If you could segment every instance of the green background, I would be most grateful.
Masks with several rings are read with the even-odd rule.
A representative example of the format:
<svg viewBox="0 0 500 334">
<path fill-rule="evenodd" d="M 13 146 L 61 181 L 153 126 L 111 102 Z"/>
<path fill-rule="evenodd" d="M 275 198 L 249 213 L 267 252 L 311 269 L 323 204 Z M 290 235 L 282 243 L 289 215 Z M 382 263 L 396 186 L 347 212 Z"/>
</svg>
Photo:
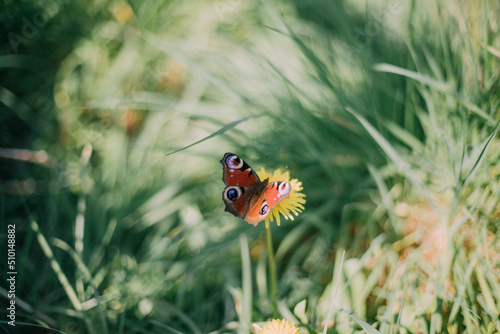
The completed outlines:
<svg viewBox="0 0 500 334">
<path fill-rule="evenodd" d="M 7 317 L 0 318 L 0 330 L 13 333 L 248 333 L 254 324 L 281 317 L 297 324 L 303 333 L 491 333 L 500 332 L 500 179 L 498 122 L 500 118 L 500 3 L 494 0 L 398 1 L 252 1 L 232 0 L 208 1 L 4 1 L 0 1 L 0 227 L 1 253 L 7 255 L 8 224 L 15 224 L 16 272 L 16 328 L 9 326 Z M 294 220 L 271 225 L 273 253 L 269 247 L 263 222 L 255 227 L 224 212 L 221 158 L 225 152 L 235 152 L 256 170 L 285 168 L 302 183 L 307 201 L 304 211 Z M 4 311 L 9 302 L 7 256 L 0 256 L 0 305 Z M 275 255 L 276 278 L 268 269 L 268 257 Z"/>
</svg>

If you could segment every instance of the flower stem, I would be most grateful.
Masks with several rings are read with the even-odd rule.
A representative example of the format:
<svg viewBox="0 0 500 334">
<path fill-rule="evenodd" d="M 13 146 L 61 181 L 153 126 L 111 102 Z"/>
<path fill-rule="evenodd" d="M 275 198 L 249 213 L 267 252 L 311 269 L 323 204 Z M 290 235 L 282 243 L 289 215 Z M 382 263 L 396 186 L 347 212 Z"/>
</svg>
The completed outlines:
<svg viewBox="0 0 500 334">
<path fill-rule="evenodd" d="M 269 225 L 267 225 L 266 230 L 267 248 L 269 264 L 270 286 L 270 298 L 272 303 L 272 307 L 273 317 L 278 317 L 277 310 L 278 295 L 277 290 L 277 277 L 275 261 L 273 248 L 272 243 L 271 229 Z"/>
</svg>

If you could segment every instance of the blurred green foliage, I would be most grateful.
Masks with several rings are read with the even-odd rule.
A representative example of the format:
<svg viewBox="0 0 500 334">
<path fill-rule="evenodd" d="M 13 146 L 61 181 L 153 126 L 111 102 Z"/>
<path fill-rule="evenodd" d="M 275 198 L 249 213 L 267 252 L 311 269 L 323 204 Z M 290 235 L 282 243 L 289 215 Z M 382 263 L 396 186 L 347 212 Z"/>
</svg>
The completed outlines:
<svg viewBox="0 0 500 334">
<path fill-rule="evenodd" d="M 4 332 L 50 333 L 46 326 L 67 333 L 244 333 L 255 323 L 281 316 L 301 325 L 301 332 L 320 333 L 327 322 L 328 333 L 374 332 L 387 333 L 492 333 L 500 331 L 500 243 L 498 234 L 500 186 L 498 122 L 500 114 L 500 33 L 496 15 L 500 9 L 498 1 L 420 2 L 373 1 L 369 2 L 341 1 L 247 2 L 235 0 L 205 1 L 57 1 L 5 1 L 1 2 L 0 85 L 0 238 L 5 246 L 7 225 L 16 225 L 16 331 L 1 319 Z M 253 227 L 223 212 L 220 157 L 229 150 L 240 155 L 255 168 L 288 168 L 292 177 L 302 181 L 307 198 L 306 209 L 298 218 L 272 227 L 278 277 L 278 314 L 271 305 L 264 225 Z M 2 307 L 8 306 L 7 286 L 0 283 Z M 2 261 L 0 276 L 5 283 L 7 261 Z M 199 141 L 196 145 L 170 155 L 166 154 Z"/>
</svg>

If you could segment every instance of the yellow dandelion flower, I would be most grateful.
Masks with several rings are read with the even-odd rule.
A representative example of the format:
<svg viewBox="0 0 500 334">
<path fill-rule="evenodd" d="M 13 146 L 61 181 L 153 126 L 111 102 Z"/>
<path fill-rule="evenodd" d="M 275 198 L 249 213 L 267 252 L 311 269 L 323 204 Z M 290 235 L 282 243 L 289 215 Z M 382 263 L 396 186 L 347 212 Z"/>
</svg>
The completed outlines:
<svg viewBox="0 0 500 334">
<path fill-rule="evenodd" d="M 286 320 L 280 320 L 276 319 L 267 323 L 262 327 L 258 333 L 259 334 L 300 334 L 299 329 L 292 323 Z"/>
<path fill-rule="evenodd" d="M 303 190 L 302 183 L 297 179 L 290 179 L 289 172 L 279 169 L 270 174 L 263 168 L 256 172 L 261 180 L 269 178 L 269 183 L 278 182 L 288 182 L 291 186 L 291 190 L 289 196 L 278 203 L 276 207 L 272 208 L 268 216 L 266 217 L 265 222 L 266 228 L 270 227 L 268 222 L 276 220 L 278 227 L 280 224 L 280 213 L 286 219 L 294 220 L 294 215 L 296 216 L 304 210 L 304 204 L 306 203 L 305 196 L 301 191 Z"/>
</svg>

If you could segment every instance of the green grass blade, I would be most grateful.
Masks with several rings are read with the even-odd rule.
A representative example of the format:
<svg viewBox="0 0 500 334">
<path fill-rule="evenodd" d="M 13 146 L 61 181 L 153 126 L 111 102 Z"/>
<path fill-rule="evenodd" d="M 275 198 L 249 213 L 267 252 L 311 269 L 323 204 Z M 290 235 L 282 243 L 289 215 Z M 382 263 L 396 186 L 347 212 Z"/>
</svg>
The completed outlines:
<svg viewBox="0 0 500 334">
<path fill-rule="evenodd" d="M 254 115 L 243 118 L 232 122 L 228 124 L 216 131 L 210 135 L 196 142 L 182 148 L 176 150 L 167 154 L 168 155 L 166 156 L 171 155 L 201 143 L 207 140 L 222 134 L 231 129 L 235 127 L 239 124 L 244 122 L 250 119 L 259 117 L 263 115 L 264 114 L 257 114 L 259 115 Z"/>
<path fill-rule="evenodd" d="M 424 144 L 418 139 L 410 132 L 404 129 L 395 123 L 396 122 L 389 121 L 384 122 L 385 126 L 390 132 L 390 133 L 396 137 L 402 142 L 412 149 L 412 151 L 422 153 L 424 150 Z"/>
<path fill-rule="evenodd" d="M 355 314 L 352 312 L 342 309 L 338 309 L 336 310 L 344 313 L 348 315 L 352 318 L 363 328 L 366 333 L 371 334 L 380 334 L 380 332 L 372 326 L 365 321 L 360 318 Z"/>
<path fill-rule="evenodd" d="M 36 236 L 40 246 L 46 257 L 50 260 L 50 264 L 52 268 L 70 301 L 74 308 L 77 312 L 82 313 L 83 307 L 68 279 L 58 262 L 55 258 L 51 248 L 48 243 L 44 236 L 39 229 L 39 227 L 36 221 L 32 220 L 31 227 Z M 85 317 L 84 317 L 89 333 L 96 333 L 91 322 Z"/>
<path fill-rule="evenodd" d="M 250 252 L 247 238 L 245 234 L 240 234 L 240 245 L 242 265 L 242 306 L 240 322 L 238 333 L 245 334 L 250 333 L 252 314 L 252 302 L 253 298 L 252 289 L 252 280 L 251 265 Z"/>
<path fill-rule="evenodd" d="M 36 235 L 39 244 L 42 250 L 46 257 L 50 260 L 50 264 L 59 281 L 67 295 L 75 310 L 82 311 L 83 307 L 75 291 L 69 282 L 67 277 L 62 270 L 58 262 L 55 258 L 51 248 L 43 234 L 41 232 L 37 223 L 33 220 L 31 223 L 31 227 Z"/>
<path fill-rule="evenodd" d="M 77 213 L 75 221 L 74 235 L 75 239 L 75 251 L 81 256 L 83 250 L 84 242 L 83 244 L 85 225 L 85 215 L 86 205 L 85 194 L 87 182 L 88 175 L 87 171 L 89 162 L 92 152 L 92 146 L 88 143 L 83 149 L 81 155 L 80 165 L 81 169 L 81 187 L 78 200 L 77 207 Z"/>
<path fill-rule="evenodd" d="M 382 177 L 377 169 L 373 165 L 369 164 L 368 169 L 376 184 L 380 192 L 382 203 L 386 210 L 391 222 L 394 229 L 400 234 L 401 225 L 397 223 L 398 219 L 394 213 L 394 204 L 391 198 L 390 193 Z"/>
<path fill-rule="evenodd" d="M 467 184 L 471 177 L 474 175 L 481 163 L 484 159 L 492 141 L 495 137 L 497 133 L 500 126 L 500 120 L 497 124 L 495 129 L 491 134 L 484 145 L 483 146 L 481 151 L 479 155 L 474 164 L 474 165 L 465 178 L 463 185 Z"/>
<path fill-rule="evenodd" d="M 374 66 L 374 70 L 381 72 L 397 74 L 403 76 L 407 77 L 412 79 L 451 96 L 464 106 L 473 112 L 487 121 L 491 125 L 495 125 L 495 120 L 489 115 L 480 108 L 465 97 L 444 83 L 438 81 L 424 74 L 408 70 L 403 68 L 388 64 L 378 64 Z"/>
<path fill-rule="evenodd" d="M 329 322 L 332 315 L 337 297 L 338 290 L 340 282 L 340 276 L 342 272 L 343 262 L 344 262 L 345 250 L 343 250 L 341 261 L 339 268 L 339 270 L 335 287 L 334 294 L 332 298 L 329 310 L 325 321 L 325 325 L 323 330 L 323 334 L 326 334 L 327 332 Z"/>
<path fill-rule="evenodd" d="M 74 250 L 65 242 L 59 239 L 53 239 L 53 245 L 63 250 L 68 253 L 76 264 L 78 269 L 90 285 L 93 291 L 93 295 L 97 303 L 99 318 L 101 324 L 101 328 L 99 329 L 99 333 L 107 333 L 109 332 L 104 309 L 103 309 L 100 296 L 97 288 L 93 282 L 92 276 L 89 271 L 87 267 L 81 259 L 81 254 Z"/>
<path fill-rule="evenodd" d="M 349 107 L 345 109 L 358 119 L 358 120 L 368 132 L 375 141 L 382 149 L 392 161 L 403 173 L 410 181 L 417 188 L 428 198 L 431 198 L 430 194 L 427 190 L 419 180 L 417 176 L 408 164 L 400 155 L 392 145 L 362 116 Z"/>
</svg>

